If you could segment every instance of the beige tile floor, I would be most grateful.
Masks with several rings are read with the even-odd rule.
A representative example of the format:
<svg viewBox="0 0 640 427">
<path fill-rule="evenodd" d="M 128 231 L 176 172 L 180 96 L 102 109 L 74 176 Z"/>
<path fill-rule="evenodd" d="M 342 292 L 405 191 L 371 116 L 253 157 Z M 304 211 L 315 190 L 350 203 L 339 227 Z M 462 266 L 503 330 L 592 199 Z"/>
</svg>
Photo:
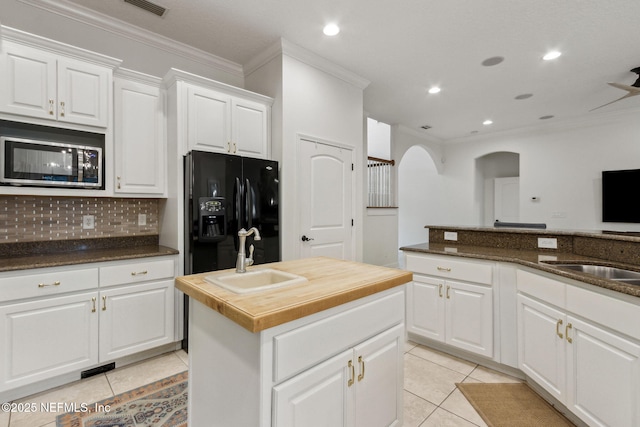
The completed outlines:
<svg viewBox="0 0 640 427">
<path fill-rule="evenodd" d="M 518 382 L 518 379 L 502 374 L 408 341 L 405 348 L 404 427 L 464 427 L 487 426 L 455 386 L 455 382 Z M 18 403 L 33 402 L 39 405 L 42 402 L 65 402 L 92 403 L 183 371 L 188 367 L 188 355 L 183 351 L 177 351 L 153 358 L 140 363 L 116 369 L 112 371 L 21 399 Z M 55 427 L 55 418 L 59 413 L 36 412 L 32 413 L 12 413 L 0 412 L 0 427 Z"/>
</svg>

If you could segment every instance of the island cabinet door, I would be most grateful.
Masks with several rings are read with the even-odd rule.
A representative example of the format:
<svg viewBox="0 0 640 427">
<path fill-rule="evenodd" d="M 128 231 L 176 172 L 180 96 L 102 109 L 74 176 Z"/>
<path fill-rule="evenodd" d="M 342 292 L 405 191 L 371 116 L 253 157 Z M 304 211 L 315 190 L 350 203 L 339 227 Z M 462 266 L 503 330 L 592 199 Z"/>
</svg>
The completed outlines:
<svg viewBox="0 0 640 427">
<path fill-rule="evenodd" d="M 566 406 L 588 424 L 595 426 L 613 426 L 628 427 L 640 425 L 640 345 L 634 341 L 568 315 L 565 330 L 566 335 L 568 386 Z"/>
<path fill-rule="evenodd" d="M 353 427 L 353 394 L 352 390 L 355 372 L 355 367 L 352 348 L 304 372 L 273 388 L 273 426 L 282 427 Z"/>
<path fill-rule="evenodd" d="M 381 427 L 400 426 L 402 422 L 403 407 L 402 403 L 403 383 L 403 347 L 404 325 L 400 324 L 355 347 L 354 359 L 356 363 L 355 402 L 355 418 L 357 427 Z"/>
<path fill-rule="evenodd" d="M 445 341 L 445 306 L 444 291 L 445 281 L 416 274 L 414 274 L 414 280 L 407 286 L 407 330 L 424 337 L 443 342 Z"/>
</svg>

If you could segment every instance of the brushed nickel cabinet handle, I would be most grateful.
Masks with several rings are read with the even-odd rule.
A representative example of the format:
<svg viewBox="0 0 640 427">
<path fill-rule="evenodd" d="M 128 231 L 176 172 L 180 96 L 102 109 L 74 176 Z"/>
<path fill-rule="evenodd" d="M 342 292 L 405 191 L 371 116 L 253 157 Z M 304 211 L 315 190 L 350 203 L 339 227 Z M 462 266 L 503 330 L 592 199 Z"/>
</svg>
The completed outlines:
<svg viewBox="0 0 640 427">
<path fill-rule="evenodd" d="M 61 284 L 61 282 L 60 281 L 56 281 L 54 282 L 49 284 L 41 283 L 38 284 L 38 287 L 41 288 L 53 286 L 60 286 Z"/>
<path fill-rule="evenodd" d="M 565 329 L 566 340 L 571 344 L 573 342 L 572 338 L 569 335 L 569 330 L 572 329 L 572 324 L 570 323 L 568 323 Z"/>
<path fill-rule="evenodd" d="M 108 296 L 102 296 L 103 305 L 102 307 L 102 311 L 106 311 L 107 309 L 106 305 L 107 297 Z"/>
<path fill-rule="evenodd" d="M 450 272 L 451 270 L 451 268 L 437 266 L 437 270 L 440 271 Z"/>
<path fill-rule="evenodd" d="M 65 115 L 65 103 L 66 102 L 62 101 L 60 103 L 61 110 L 60 115 L 60 117 L 64 117 Z"/>
<path fill-rule="evenodd" d="M 92 297 L 91 299 L 92 303 L 92 308 L 91 312 L 93 313 L 96 312 L 96 297 Z"/>
<path fill-rule="evenodd" d="M 348 387 L 350 387 L 354 384 L 355 374 L 355 369 L 354 365 L 350 359 L 347 366 L 350 368 L 350 378 L 348 381 Z"/>
<path fill-rule="evenodd" d="M 449 299 L 450 299 L 450 287 L 451 286 L 447 285 L 446 294 L 446 298 Z"/>
<path fill-rule="evenodd" d="M 145 275 L 148 274 L 148 271 L 146 270 L 138 272 L 131 272 L 131 276 Z"/>
<path fill-rule="evenodd" d="M 442 299 L 443 295 L 442 291 L 443 285 L 444 284 L 439 284 L 438 290 L 439 294 L 439 298 L 440 296 Z"/>
<path fill-rule="evenodd" d="M 556 333 L 559 338 L 562 339 L 564 338 L 563 334 L 559 331 L 560 326 L 563 324 L 563 320 L 561 319 L 560 318 L 557 322 L 556 327 Z"/>
<path fill-rule="evenodd" d="M 54 115 L 54 101 L 53 99 L 49 99 L 49 113 L 50 115 Z"/>
<path fill-rule="evenodd" d="M 364 379 L 365 375 L 365 363 L 362 356 L 358 356 L 358 361 L 360 365 L 360 373 L 358 376 L 358 381 L 362 381 Z"/>
<path fill-rule="evenodd" d="M 121 177 L 119 176 L 117 176 L 117 189 L 121 189 Z"/>
</svg>

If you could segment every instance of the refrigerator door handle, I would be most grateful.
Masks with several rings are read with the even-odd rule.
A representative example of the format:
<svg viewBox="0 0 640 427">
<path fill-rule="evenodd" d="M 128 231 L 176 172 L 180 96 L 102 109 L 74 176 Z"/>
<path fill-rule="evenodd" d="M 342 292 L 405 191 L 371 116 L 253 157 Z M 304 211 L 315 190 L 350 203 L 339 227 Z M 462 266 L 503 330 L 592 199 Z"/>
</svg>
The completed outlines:
<svg viewBox="0 0 640 427">
<path fill-rule="evenodd" d="M 252 221 L 253 217 L 252 192 L 251 185 L 249 179 L 245 179 L 245 189 L 244 193 L 245 201 L 245 219 L 247 226 L 247 230 L 253 226 Z"/>
</svg>

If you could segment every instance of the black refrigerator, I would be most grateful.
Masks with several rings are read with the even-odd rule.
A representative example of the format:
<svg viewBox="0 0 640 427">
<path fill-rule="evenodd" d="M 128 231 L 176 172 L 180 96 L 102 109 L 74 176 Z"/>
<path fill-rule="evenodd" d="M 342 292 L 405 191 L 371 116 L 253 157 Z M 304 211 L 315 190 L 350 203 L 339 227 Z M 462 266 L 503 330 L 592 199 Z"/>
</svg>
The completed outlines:
<svg viewBox="0 0 640 427">
<path fill-rule="evenodd" d="M 238 231 L 242 228 L 256 227 L 260 232 L 261 240 L 254 240 L 254 235 L 247 237 L 246 249 L 253 243 L 255 250 L 253 256 L 256 264 L 280 261 L 279 222 L 279 196 L 278 163 L 274 161 L 199 151 L 192 151 L 184 157 L 185 231 L 184 274 L 193 274 L 231 268 L 235 267 L 239 245 Z M 188 349 L 188 301 L 185 295 L 185 338 L 182 346 Z"/>
</svg>

